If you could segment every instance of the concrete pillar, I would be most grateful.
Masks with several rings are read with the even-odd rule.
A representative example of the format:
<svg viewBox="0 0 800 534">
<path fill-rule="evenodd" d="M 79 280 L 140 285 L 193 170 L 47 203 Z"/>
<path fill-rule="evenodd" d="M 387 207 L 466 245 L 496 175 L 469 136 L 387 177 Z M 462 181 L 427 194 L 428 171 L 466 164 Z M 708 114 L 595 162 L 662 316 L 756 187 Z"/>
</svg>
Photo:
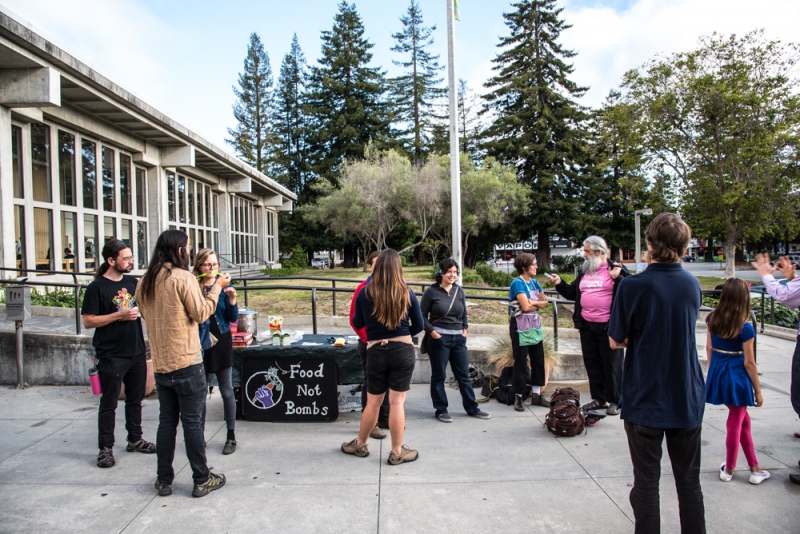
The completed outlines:
<svg viewBox="0 0 800 534">
<path fill-rule="evenodd" d="M 219 239 L 219 253 L 228 260 L 232 261 L 233 246 L 232 245 L 232 230 L 230 218 L 230 194 L 227 190 L 228 180 L 220 179 L 220 186 L 224 185 L 225 189 L 219 192 L 218 203 Z"/>
<path fill-rule="evenodd" d="M 147 246 L 148 250 L 148 264 L 157 240 L 162 231 L 167 230 L 169 225 L 168 218 L 167 193 L 166 189 L 167 187 L 166 175 L 163 167 L 159 166 L 151 167 L 146 170 L 147 176 L 148 240 Z"/>
<path fill-rule="evenodd" d="M 15 244 L 16 240 L 14 224 L 13 197 L 13 178 L 11 112 L 8 108 L 0 106 L 0 211 L 3 215 L 0 219 L 0 262 L 4 268 L 16 268 L 16 261 Z M 0 276 L 6 278 L 13 272 L 0 272 Z"/>
</svg>

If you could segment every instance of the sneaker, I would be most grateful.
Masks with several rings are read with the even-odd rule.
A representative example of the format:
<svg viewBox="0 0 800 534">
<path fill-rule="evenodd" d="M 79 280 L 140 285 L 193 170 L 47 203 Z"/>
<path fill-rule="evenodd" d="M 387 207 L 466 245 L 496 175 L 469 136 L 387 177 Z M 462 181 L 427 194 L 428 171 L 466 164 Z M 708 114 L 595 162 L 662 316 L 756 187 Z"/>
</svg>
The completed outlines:
<svg viewBox="0 0 800 534">
<path fill-rule="evenodd" d="M 97 466 L 103 468 L 109 468 L 115 466 L 115 460 L 113 454 L 112 448 L 104 448 L 99 451 L 97 459 Z"/>
<path fill-rule="evenodd" d="M 524 411 L 523 398 L 521 395 L 515 395 L 515 400 L 514 407 L 515 411 L 521 412 Z"/>
<path fill-rule="evenodd" d="M 384 439 L 387 435 L 386 433 L 381 430 L 378 426 L 375 426 L 371 432 L 370 433 L 370 437 L 374 439 Z"/>
<path fill-rule="evenodd" d="M 236 451 L 237 442 L 234 440 L 226 440 L 223 450 L 223 455 L 227 455 L 231 454 Z"/>
<path fill-rule="evenodd" d="M 206 495 L 210 492 L 219 489 L 225 485 L 226 479 L 224 475 L 220 474 L 219 475 L 209 472 L 209 477 L 205 483 L 201 484 L 195 484 L 192 494 L 193 497 L 201 497 Z"/>
<path fill-rule="evenodd" d="M 730 482 L 733 477 L 733 473 L 729 474 L 726 469 L 726 465 L 724 462 L 721 464 L 719 476 L 721 481 L 726 482 Z"/>
<path fill-rule="evenodd" d="M 391 465 L 397 465 L 408 462 L 412 462 L 418 459 L 418 451 L 414 449 L 410 449 L 407 445 L 402 445 L 401 449 L 401 453 L 397 456 L 394 452 L 390 452 L 387 462 Z"/>
<path fill-rule="evenodd" d="M 341 444 L 341 449 L 344 453 L 349 454 L 355 455 L 359 457 L 367 457 L 369 454 L 368 447 L 367 443 L 361 446 L 358 446 L 357 441 L 357 437 L 351 441 Z"/>
<path fill-rule="evenodd" d="M 163 484 L 156 480 L 155 484 L 155 488 L 157 491 L 159 496 L 163 497 L 168 496 L 172 494 L 171 484 Z"/>
<path fill-rule="evenodd" d="M 134 443 L 128 442 L 126 449 L 127 452 L 139 452 L 149 454 L 156 453 L 156 445 L 143 439 L 141 439 Z"/>
<path fill-rule="evenodd" d="M 532 397 L 531 404 L 533 406 L 549 407 L 550 405 L 549 401 L 544 398 L 541 394 L 532 393 Z"/>
<path fill-rule="evenodd" d="M 770 478 L 770 474 L 767 470 L 763 470 L 760 472 L 750 472 L 749 483 L 757 485 L 766 480 Z"/>
<path fill-rule="evenodd" d="M 436 418 L 440 421 L 444 423 L 452 423 L 453 419 L 452 418 L 449 414 L 448 412 L 443 412 L 436 415 Z"/>
<path fill-rule="evenodd" d="M 615 416 L 620 414 L 620 410 L 618 405 L 614 403 L 610 403 L 606 411 L 607 416 L 608 415 Z"/>
<path fill-rule="evenodd" d="M 479 409 L 477 412 L 469 414 L 470 416 L 485 420 L 487 420 L 491 418 L 490 414 Z"/>
<path fill-rule="evenodd" d="M 790 474 L 789 477 L 790 481 L 795 484 L 800 484 L 800 475 L 796 474 Z"/>
<path fill-rule="evenodd" d="M 600 409 L 606 409 L 609 407 L 605 401 L 593 400 L 586 404 L 581 407 L 584 411 L 590 411 Z"/>
</svg>

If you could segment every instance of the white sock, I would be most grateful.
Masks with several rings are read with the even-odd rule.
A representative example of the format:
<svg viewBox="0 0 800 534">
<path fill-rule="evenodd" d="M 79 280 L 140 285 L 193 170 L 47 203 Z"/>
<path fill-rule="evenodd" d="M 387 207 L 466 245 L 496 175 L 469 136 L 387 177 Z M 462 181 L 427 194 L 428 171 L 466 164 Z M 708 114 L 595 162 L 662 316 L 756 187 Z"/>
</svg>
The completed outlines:
<svg viewBox="0 0 800 534">
<path fill-rule="evenodd" d="M 532 386 L 532 390 L 534 394 L 540 394 L 541 390 L 541 386 Z"/>
</svg>

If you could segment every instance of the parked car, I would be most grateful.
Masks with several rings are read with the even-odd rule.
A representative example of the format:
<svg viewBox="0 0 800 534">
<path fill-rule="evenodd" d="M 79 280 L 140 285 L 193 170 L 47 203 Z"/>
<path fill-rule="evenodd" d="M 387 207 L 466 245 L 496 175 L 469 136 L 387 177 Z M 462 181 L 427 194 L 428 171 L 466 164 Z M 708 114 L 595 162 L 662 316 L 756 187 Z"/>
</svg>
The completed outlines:
<svg viewBox="0 0 800 534">
<path fill-rule="evenodd" d="M 326 258 L 314 258 L 311 263 L 311 266 L 315 268 L 320 269 L 328 268 L 329 262 L 330 261 Z"/>
<path fill-rule="evenodd" d="M 683 262 L 695 262 L 696 260 L 697 259 L 693 256 L 689 255 L 685 255 L 684 257 L 683 255 Z"/>
</svg>

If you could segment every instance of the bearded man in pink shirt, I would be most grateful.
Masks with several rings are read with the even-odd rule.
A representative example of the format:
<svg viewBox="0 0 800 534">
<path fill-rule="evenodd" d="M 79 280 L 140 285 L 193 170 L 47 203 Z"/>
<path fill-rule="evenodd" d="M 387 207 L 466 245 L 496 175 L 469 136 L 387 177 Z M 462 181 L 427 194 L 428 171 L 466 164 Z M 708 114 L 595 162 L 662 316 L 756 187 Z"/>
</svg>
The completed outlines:
<svg viewBox="0 0 800 534">
<path fill-rule="evenodd" d="M 617 286 L 620 280 L 629 274 L 628 270 L 622 265 L 608 259 L 608 248 L 604 239 L 598 236 L 590 236 L 583 243 L 584 263 L 576 279 L 570 284 L 565 283 L 558 275 L 550 275 L 549 279 L 554 285 L 560 295 L 575 302 L 573 318 L 575 326 L 579 331 L 584 362 L 589 381 L 592 401 L 582 406 L 586 411 L 605 408 L 608 415 L 620 415 L 619 405 L 624 349 L 611 349 L 608 339 L 608 323 Z"/>
</svg>

